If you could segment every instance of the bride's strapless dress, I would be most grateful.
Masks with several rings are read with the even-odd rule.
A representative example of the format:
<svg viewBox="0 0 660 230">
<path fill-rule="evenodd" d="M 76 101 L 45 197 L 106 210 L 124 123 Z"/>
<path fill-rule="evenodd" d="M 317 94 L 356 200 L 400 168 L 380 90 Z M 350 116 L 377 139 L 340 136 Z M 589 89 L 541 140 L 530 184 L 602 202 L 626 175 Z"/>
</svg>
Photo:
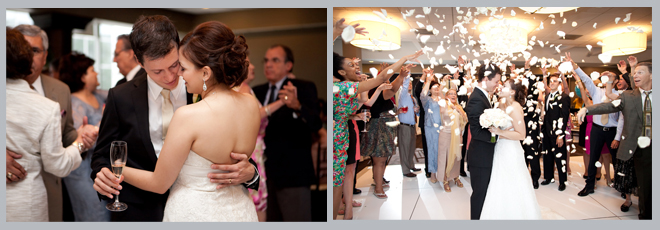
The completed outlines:
<svg viewBox="0 0 660 230">
<path fill-rule="evenodd" d="M 493 164 L 490 181 L 481 214 L 480 219 L 508 219 L 512 220 L 529 219 L 541 219 L 541 212 L 538 204 L 530 175 L 526 165 L 524 151 L 521 145 L 520 141 L 510 140 L 501 138 L 497 141 L 494 152 Z"/>
<path fill-rule="evenodd" d="M 223 188 L 219 190 L 216 189 L 217 184 L 211 183 L 209 178 L 206 177 L 208 173 L 214 171 L 211 167 L 212 162 L 200 156 L 191 150 L 176 180 L 171 188 L 164 212 L 163 222 L 229 222 L 258 221 L 256 210 L 253 202 L 248 194 L 248 190 L 242 185 L 235 185 Z"/>
</svg>

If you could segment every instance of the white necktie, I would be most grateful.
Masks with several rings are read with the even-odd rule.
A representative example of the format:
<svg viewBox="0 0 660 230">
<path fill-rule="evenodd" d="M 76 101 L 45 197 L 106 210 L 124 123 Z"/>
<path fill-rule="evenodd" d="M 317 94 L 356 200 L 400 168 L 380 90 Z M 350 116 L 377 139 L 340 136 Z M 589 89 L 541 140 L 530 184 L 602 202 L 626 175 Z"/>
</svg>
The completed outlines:
<svg viewBox="0 0 660 230">
<path fill-rule="evenodd" d="M 162 97 L 163 95 L 162 112 L 163 129 L 162 136 L 163 141 L 167 135 L 167 131 L 171 120 L 173 116 L 173 107 L 172 103 L 170 99 L 170 90 L 164 88 L 161 92 Z"/>
</svg>

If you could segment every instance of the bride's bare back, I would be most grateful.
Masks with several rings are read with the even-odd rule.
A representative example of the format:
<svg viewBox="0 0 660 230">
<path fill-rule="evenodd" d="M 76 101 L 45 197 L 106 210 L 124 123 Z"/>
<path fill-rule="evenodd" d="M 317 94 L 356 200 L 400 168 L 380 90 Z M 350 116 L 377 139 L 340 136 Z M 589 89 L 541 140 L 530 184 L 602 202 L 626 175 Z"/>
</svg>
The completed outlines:
<svg viewBox="0 0 660 230">
<path fill-rule="evenodd" d="M 180 115 L 187 116 L 183 121 L 187 131 L 191 135 L 193 140 L 191 150 L 214 163 L 227 164 L 237 162 L 229 157 L 231 152 L 245 154 L 250 157 L 254 149 L 260 125 L 260 117 L 258 101 L 253 96 L 236 92 L 232 90 L 226 90 L 226 91 L 207 96 L 204 100 L 194 104 L 182 107 L 178 111 L 184 109 Z"/>
</svg>

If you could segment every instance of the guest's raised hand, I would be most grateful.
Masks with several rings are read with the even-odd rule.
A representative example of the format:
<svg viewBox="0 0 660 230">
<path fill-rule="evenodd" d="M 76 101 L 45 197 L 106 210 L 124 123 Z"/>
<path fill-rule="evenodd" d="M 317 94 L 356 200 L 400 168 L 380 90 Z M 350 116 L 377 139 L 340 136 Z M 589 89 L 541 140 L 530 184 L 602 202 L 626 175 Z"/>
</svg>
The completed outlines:
<svg viewBox="0 0 660 230">
<path fill-rule="evenodd" d="M 118 179 L 106 166 L 97 173 L 94 181 L 93 188 L 100 194 L 112 199 L 113 195 L 119 195 L 119 190 L 123 189 L 120 184 L 124 179 L 123 175 Z"/>
<path fill-rule="evenodd" d="M 531 58 L 527 59 L 525 62 L 525 66 L 524 64 L 525 69 L 529 69 L 528 70 L 530 69 L 530 64 Z"/>
<path fill-rule="evenodd" d="M 233 164 L 212 164 L 210 168 L 219 170 L 226 171 L 225 173 L 209 173 L 207 176 L 212 183 L 218 183 L 215 189 L 219 189 L 233 185 L 241 184 L 247 182 L 254 177 L 255 173 L 255 167 L 250 163 L 246 154 L 235 153 L 231 153 L 230 155 L 232 159 L 239 161 Z"/>
<path fill-rule="evenodd" d="M 624 60 L 620 60 L 617 64 L 617 67 L 622 74 L 628 73 L 627 72 L 627 66 L 625 61 Z"/>
<path fill-rule="evenodd" d="M 421 63 L 417 58 L 423 54 L 423 51 L 421 50 L 419 50 L 414 53 L 415 54 L 408 55 L 403 58 L 405 58 L 409 61 L 414 61 L 420 63 Z"/>
<path fill-rule="evenodd" d="M 289 81 L 287 84 L 282 86 L 282 89 L 278 95 L 279 99 L 283 100 L 286 106 L 292 109 L 296 110 L 300 109 L 301 105 L 298 99 L 297 98 L 297 88 Z"/>
<path fill-rule="evenodd" d="M 628 63 L 631 67 L 635 67 L 637 65 L 638 61 L 636 57 L 634 56 L 629 56 L 627 59 Z M 633 71 L 632 69 L 631 71 Z"/>
<path fill-rule="evenodd" d="M 14 152 L 7 149 L 6 150 L 6 168 L 7 172 L 6 176 L 7 182 L 8 183 L 19 181 L 23 179 L 27 176 L 27 173 L 25 169 L 19 163 L 14 160 L 22 158 L 22 155 L 15 153 Z"/>
</svg>

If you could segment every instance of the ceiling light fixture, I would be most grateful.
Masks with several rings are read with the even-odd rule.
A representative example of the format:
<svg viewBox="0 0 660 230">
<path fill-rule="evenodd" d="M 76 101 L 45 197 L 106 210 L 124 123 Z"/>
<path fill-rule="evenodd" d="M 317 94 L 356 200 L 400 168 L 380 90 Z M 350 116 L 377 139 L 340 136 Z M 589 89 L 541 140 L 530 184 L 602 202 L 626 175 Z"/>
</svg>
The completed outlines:
<svg viewBox="0 0 660 230">
<path fill-rule="evenodd" d="M 602 53 L 608 54 L 612 56 L 622 56 L 634 54 L 642 52 L 646 50 L 647 46 L 647 37 L 646 33 L 631 32 L 622 33 L 613 35 L 605 38 L 603 41 Z"/>
<path fill-rule="evenodd" d="M 370 33 L 365 36 L 356 33 L 354 39 L 349 43 L 355 46 L 360 48 L 372 50 L 397 50 L 401 48 L 401 32 L 399 28 L 395 26 L 382 22 L 363 20 L 360 20 L 349 23 L 349 25 L 353 25 L 359 23 L 360 27 L 369 28 Z"/>
<path fill-rule="evenodd" d="M 479 37 L 480 41 L 487 52 L 501 54 L 511 54 L 524 51 L 527 47 L 527 37 L 528 33 L 519 22 L 508 20 L 497 20 L 484 26 L 481 30 L 484 31 Z"/>
</svg>

